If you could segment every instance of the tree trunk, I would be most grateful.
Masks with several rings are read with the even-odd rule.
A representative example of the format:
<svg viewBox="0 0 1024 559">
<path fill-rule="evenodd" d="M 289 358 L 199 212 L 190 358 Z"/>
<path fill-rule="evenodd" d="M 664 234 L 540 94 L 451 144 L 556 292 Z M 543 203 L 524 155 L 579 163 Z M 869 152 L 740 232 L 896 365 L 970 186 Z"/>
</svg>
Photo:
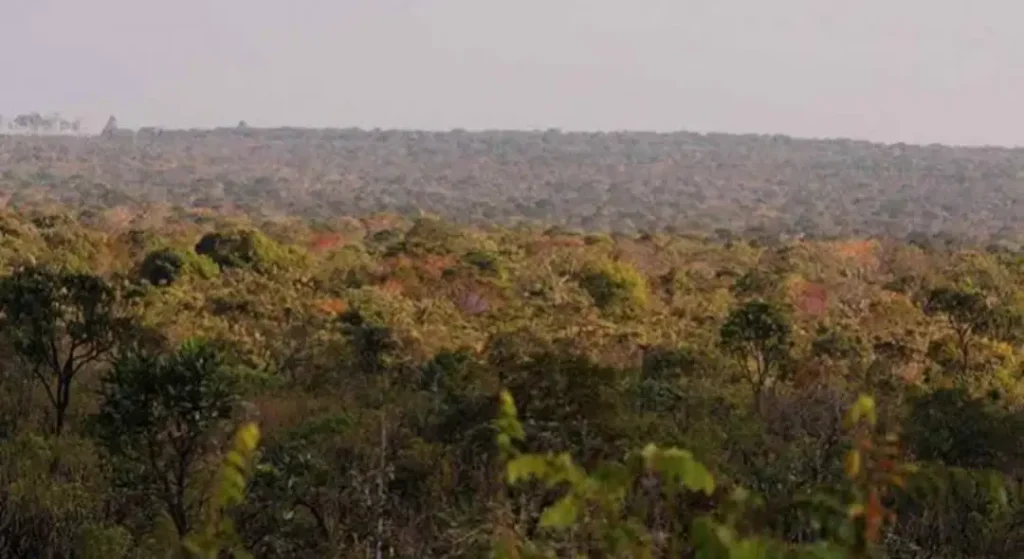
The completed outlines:
<svg viewBox="0 0 1024 559">
<path fill-rule="evenodd" d="M 70 387 L 71 379 L 70 375 L 61 374 L 58 379 L 57 392 L 55 403 L 55 434 L 59 436 L 62 434 L 65 427 L 68 407 L 70 400 Z"/>
<path fill-rule="evenodd" d="M 381 416 L 380 431 L 380 464 L 377 479 L 377 485 L 378 495 L 375 543 L 375 559 L 382 559 L 383 555 L 383 547 L 385 492 L 385 469 L 387 465 L 387 448 L 388 442 L 387 437 L 386 418 L 386 414 L 382 412 Z"/>
</svg>

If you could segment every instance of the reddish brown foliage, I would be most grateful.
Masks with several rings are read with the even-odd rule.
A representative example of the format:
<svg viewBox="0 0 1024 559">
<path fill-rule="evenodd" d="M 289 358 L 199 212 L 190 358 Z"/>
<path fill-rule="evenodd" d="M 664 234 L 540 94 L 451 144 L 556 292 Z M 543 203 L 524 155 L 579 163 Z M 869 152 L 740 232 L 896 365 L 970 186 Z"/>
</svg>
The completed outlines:
<svg viewBox="0 0 1024 559">
<path fill-rule="evenodd" d="M 322 299 L 317 302 L 316 307 L 323 312 L 329 314 L 342 314 L 348 307 L 347 302 L 341 299 L 333 298 L 329 298 L 327 299 Z"/>
<path fill-rule="evenodd" d="M 335 247 L 341 242 L 341 235 L 334 233 L 328 233 L 315 236 L 310 243 L 310 250 L 317 252 L 322 252 Z"/>
<path fill-rule="evenodd" d="M 402 295 L 405 289 L 401 281 L 392 278 L 385 281 L 380 287 L 381 290 L 388 293 L 398 295 Z"/>
<path fill-rule="evenodd" d="M 837 243 L 835 247 L 836 253 L 842 257 L 852 261 L 861 268 L 872 268 L 878 265 L 878 250 L 879 246 L 877 242 L 872 240 L 853 240 Z"/>
<path fill-rule="evenodd" d="M 403 223 L 403 219 L 395 215 L 383 214 L 372 215 L 361 220 L 368 233 L 372 233 L 383 230 L 400 228 Z"/>
<path fill-rule="evenodd" d="M 493 309 L 500 303 L 500 298 L 493 287 L 486 283 L 466 278 L 449 283 L 446 287 L 446 291 L 450 300 L 464 313 L 470 315 L 480 314 Z"/>
<path fill-rule="evenodd" d="M 526 248 L 526 252 L 531 255 L 541 255 L 549 253 L 559 247 L 581 247 L 585 246 L 585 241 L 582 237 L 570 236 L 541 236 L 527 244 Z"/>
<path fill-rule="evenodd" d="M 440 279 L 445 271 L 453 266 L 457 260 L 455 256 L 449 255 L 442 256 L 440 255 L 427 255 L 419 262 L 418 269 L 423 272 L 424 276 L 434 279 Z"/>
<path fill-rule="evenodd" d="M 803 314 L 816 317 L 822 316 L 828 312 L 829 295 L 828 290 L 825 286 L 821 284 L 803 281 L 799 281 L 793 288 L 793 294 L 797 311 Z"/>
<path fill-rule="evenodd" d="M 267 395 L 256 399 L 254 405 L 258 413 L 263 428 L 269 432 L 297 426 L 302 420 L 310 415 L 312 405 L 308 396 L 295 397 Z"/>
</svg>

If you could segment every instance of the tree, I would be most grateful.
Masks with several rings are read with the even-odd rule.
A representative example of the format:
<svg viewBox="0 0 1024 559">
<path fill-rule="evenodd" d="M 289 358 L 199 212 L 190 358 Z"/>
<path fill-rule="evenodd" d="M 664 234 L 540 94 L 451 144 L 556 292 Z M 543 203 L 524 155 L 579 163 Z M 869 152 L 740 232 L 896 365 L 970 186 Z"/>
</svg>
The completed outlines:
<svg viewBox="0 0 1024 559">
<path fill-rule="evenodd" d="M 922 474 L 917 483 L 911 485 L 903 505 L 910 521 L 900 532 L 902 538 L 915 543 L 918 556 L 996 557 L 1016 554 L 1021 547 L 1022 535 L 1019 528 L 1004 529 L 1008 520 L 1011 526 L 1019 526 L 1020 508 L 1017 486 L 1021 461 L 1024 455 L 1020 442 L 1024 433 L 1024 414 L 1006 408 L 1004 402 L 992 397 L 978 397 L 962 386 L 910 394 L 903 430 L 909 447 L 922 465 Z"/>
<path fill-rule="evenodd" d="M 117 118 L 112 114 L 108 119 L 102 131 L 101 135 L 106 138 L 108 138 L 116 134 L 119 128 Z"/>
<path fill-rule="evenodd" d="M 375 376 L 380 376 L 388 370 L 400 345 L 389 327 L 366 317 L 358 310 L 348 310 L 339 319 L 345 336 L 349 341 L 354 352 L 353 361 L 358 367 L 359 372 Z"/>
<path fill-rule="evenodd" d="M 423 217 L 417 220 L 405 235 L 400 249 L 410 254 L 432 254 L 443 255 L 458 251 L 462 234 L 457 228 L 446 222 L 430 217 Z"/>
<path fill-rule="evenodd" d="M 70 558 L 125 557 L 131 541 L 131 533 L 102 513 L 110 491 L 91 441 L 74 436 L 42 437 L 29 432 L 0 440 L 0 557 Z"/>
<path fill-rule="evenodd" d="M 643 275 L 626 262 L 612 261 L 598 261 L 589 265 L 580 273 L 578 280 L 581 287 L 589 294 L 597 308 L 613 314 L 629 315 L 642 311 L 648 305 L 648 293 L 646 281 Z"/>
<path fill-rule="evenodd" d="M 844 416 L 849 446 L 844 462 L 845 479 L 855 489 L 838 499 L 822 491 L 814 491 L 802 512 L 815 528 L 813 537 L 794 541 L 774 535 L 769 527 L 776 505 L 738 485 L 727 497 L 708 468 L 687 450 L 650 444 L 617 460 L 605 460 L 587 471 L 568 453 L 527 453 L 520 450 L 528 436 L 509 391 L 501 391 L 499 412 L 493 422 L 507 485 L 519 489 L 518 499 L 499 502 L 505 513 L 496 521 L 494 555 L 498 557 L 719 557 L 723 558 L 880 557 L 881 545 L 895 517 L 888 504 L 892 495 L 914 477 L 915 466 L 905 461 L 898 435 L 878 430 L 875 402 L 862 395 Z M 549 494 L 540 510 L 522 510 L 529 481 Z M 535 530 L 522 525 L 534 522 Z M 689 531 L 682 522 L 690 520 Z"/>
<path fill-rule="evenodd" d="M 162 248 L 148 253 L 138 267 L 138 274 L 139 278 L 147 281 L 151 284 L 157 286 L 171 285 L 184 275 L 190 273 L 203 278 L 208 278 L 216 275 L 219 270 L 216 264 L 208 258 L 192 253 L 166 248 Z"/>
<path fill-rule="evenodd" d="M 163 503 L 181 537 L 188 532 L 191 518 L 200 503 L 190 498 L 196 474 L 226 422 L 234 414 L 238 387 L 235 377 L 221 355 L 210 345 L 196 341 L 185 342 L 173 355 L 137 353 L 120 357 L 104 380 L 100 410 L 96 418 L 96 426 L 100 440 L 115 460 L 114 467 L 120 483 L 146 492 Z"/>
<path fill-rule="evenodd" d="M 181 255 L 171 250 L 165 249 L 148 253 L 139 268 L 139 276 L 153 285 L 168 285 L 176 280 L 185 264 L 184 259 Z"/>
<path fill-rule="evenodd" d="M 724 350 L 737 360 L 742 370 L 744 378 L 751 388 L 757 408 L 761 409 L 763 395 L 766 389 L 779 379 L 784 370 L 784 366 L 789 357 L 791 327 L 782 310 L 777 306 L 764 301 L 756 300 L 747 302 L 730 314 L 720 330 L 720 343 Z"/>
<path fill-rule="evenodd" d="M 240 228 L 221 232 L 212 232 L 203 236 L 195 246 L 195 254 L 208 257 L 223 269 L 236 268 L 248 268 L 263 272 L 287 268 L 292 262 L 294 255 L 257 230 Z"/>
<path fill-rule="evenodd" d="M 929 291 L 923 310 L 930 315 L 944 315 L 954 334 L 960 357 L 959 366 L 959 373 L 965 377 L 970 369 L 971 347 L 975 336 L 984 334 L 993 324 L 992 308 L 984 294 L 976 290 L 941 287 Z"/>
<path fill-rule="evenodd" d="M 732 286 L 732 291 L 735 296 L 740 299 L 768 298 L 771 299 L 776 297 L 782 285 L 779 275 L 759 268 L 753 268 L 738 278 Z"/>
<path fill-rule="evenodd" d="M 15 353 L 26 363 L 34 378 L 42 384 L 54 410 L 54 431 L 59 435 L 64 429 L 69 405 L 71 401 L 73 381 L 82 370 L 104 358 L 116 345 L 119 333 L 124 330 L 124 321 L 116 315 L 117 296 L 113 288 L 101 278 L 93 275 L 53 270 L 41 267 L 26 267 L 0 280 L 0 321 Z"/>
<path fill-rule="evenodd" d="M 358 310 L 352 310 L 343 314 L 340 319 L 344 333 L 355 353 L 354 360 L 360 372 L 368 376 L 374 388 L 371 399 L 378 412 L 379 421 L 378 452 L 379 464 L 374 473 L 376 487 L 373 498 L 368 504 L 376 518 L 373 536 L 376 557 L 382 557 L 388 513 L 387 503 L 390 499 L 388 488 L 388 480 L 393 474 L 392 456 L 394 452 L 393 446 L 394 416 L 392 398 L 399 388 L 395 382 L 402 368 L 401 360 L 395 358 L 401 346 L 389 327 L 366 317 Z"/>
<path fill-rule="evenodd" d="M 1020 448 L 1019 442 L 1024 430 L 1024 416 L 1002 409 L 997 402 L 973 397 L 961 386 L 915 395 L 911 399 L 906 431 L 907 438 L 919 459 L 927 461 L 938 461 L 951 467 L 986 469 L 995 468 L 1012 470 L 1024 453 Z"/>
<path fill-rule="evenodd" d="M 38 132 L 44 125 L 45 118 L 37 112 L 32 112 L 34 113 L 22 114 L 15 117 L 14 124 L 19 128 L 23 130 L 29 130 L 33 133 Z"/>
</svg>

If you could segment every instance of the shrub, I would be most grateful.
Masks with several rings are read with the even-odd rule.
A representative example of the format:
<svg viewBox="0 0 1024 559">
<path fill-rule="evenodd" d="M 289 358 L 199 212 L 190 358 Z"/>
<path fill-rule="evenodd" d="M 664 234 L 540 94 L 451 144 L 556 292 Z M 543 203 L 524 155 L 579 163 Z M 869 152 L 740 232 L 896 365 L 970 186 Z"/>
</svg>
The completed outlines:
<svg viewBox="0 0 1024 559">
<path fill-rule="evenodd" d="M 429 254 L 446 255 L 459 251 L 459 241 L 463 239 L 461 232 L 450 224 L 434 218 L 419 218 L 406 234 L 402 246 L 402 251 L 409 254 Z"/>
<path fill-rule="evenodd" d="M 260 272 L 264 272 L 287 267 L 291 256 L 288 251 L 256 230 L 239 228 L 223 232 L 214 232 L 204 235 L 195 247 L 195 252 L 200 255 L 207 256 L 223 269 L 234 268 L 250 268 Z"/>
<path fill-rule="evenodd" d="M 648 303 L 648 293 L 646 280 L 634 267 L 622 262 L 604 261 L 589 265 L 579 276 L 579 285 L 590 295 L 598 309 L 616 314 L 630 314 L 644 310 Z"/>
<path fill-rule="evenodd" d="M 501 256 L 492 251 L 482 250 L 474 250 L 465 254 L 462 260 L 467 264 L 477 269 L 485 275 L 489 277 L 501 278 L 505 276 L 506 272 Z"/>
<path fill-rule="evenodd" d="M 138 272 L 139 278 L 157 286 L 169 285 L 175 282 L 183 276 L 189 275 L 207 279 L 216 275 L 218 271 L 217 266 L 210 258 L 192 253 L 169 248 L 163 248 L 148 253 L 140 265 Z"/>
</svg>

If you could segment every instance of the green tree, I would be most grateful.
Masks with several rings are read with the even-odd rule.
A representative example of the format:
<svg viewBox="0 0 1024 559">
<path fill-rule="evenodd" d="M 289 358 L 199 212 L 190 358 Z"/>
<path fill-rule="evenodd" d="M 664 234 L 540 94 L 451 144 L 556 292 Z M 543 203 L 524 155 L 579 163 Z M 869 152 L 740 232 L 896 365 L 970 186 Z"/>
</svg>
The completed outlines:
<svg viewBox="0 0 1024 559">
<path fill-rule="evenodd" d="M 191 518 L 200 501 L 193 496 L 195 478 L 210 450 L 221 434 L 226 421 L 232 417 L 237 399 L 237 384 L 235 376 L 218 351 L 203 342 L 189 341 L 172 355 L 136 354 L 120 357 L 104 380 L 102 398 L 96 421 L 98 436 L 114 460 L 113 465 L 121 486 L 143 491 L 162 502 L 180 535 L 187 534 Z"/>
<path fill-rule="evenodd" d="M 104 280 L 94 275 L 52 270 L 40 267 L 26 267 L 0 280 L 0 321 L 15 353 L 23 360 L 36 380 L 43 386 L 54 411 L 54 431 L 59 434 L 64 430 L 72 394 L 72 383 L 82 370 L 107 356 L 114 348 L 125 324 L 116 314 L 117 298 L 115 290 Z"/>
<path fill-rule="evenodd" d="M 940 462 L 950 466 L 966 468 L 989 468 L 1010 469 L 1024 457 L 1024 451 L 1020 447 L 1021 437 L 1024 433 L 1024 416 L 1004 410 L 996 402 L 974 398 L 961 386 L 917 395 L 911 399 L 906 427 L 907 439 L 918 457 L 923 460 Z"/>
<path fill-rule="evenodd" d="M 785 367 L 790 356 L 790 342 L 791 328 L 790 323 L 780 307 L 764 301 L 756 300 L 745 303 L 730 314 L 720 329 L 720 343 L 723 349 L 735 358 L 740 367 L 745 381 L 750 386 L 756 407 L 760 411 L 765 391 L 777 382 L 785 372 Z"/>
<path fill-rule="evenodd" d="M 261 232 L 254 229 L 237 228 L 221 232 L 212 232 L 203 236 L 195 246 L 195 253 L 208 257 L 223 269 L 234 268 L 250 268 L 262 273 L 287 268 L 294 259 L 294 255 L 285 247 L 279 245 Z"/>
<path fill-rule="evenodd" d="M 148 253 L 140 266 L 139 274 L 141 278 L 153 285 L 168 285 L 174 282 L 178 277 L 184 265 L 184 258 L 180 255 L 172 251 L 164 249 Z"/>
<path fill-rule="evenodd" d="M 758 268 L 754 268 L 746 272 L 735 281 L 731 289 L 734 295 L 739 299 L 748 300 L 746 299 L 762 298 L 773 299 L 777 298 L 782 287 L 782 279 L 778 274 Z"/>
<path fill-rule="evenodd" d="M 374 375 L 378 375 L 386 371 L 395 357 L 395 353 L 400 349 L 400 345 L 389 327 L 377 321 L 369 319 L 356 309 L 345 312 L 340 318 L 343 333 L 350 343 L 354 356 L 354 362 L 358 367 L 359 372 Z"/>
<path fill-rule="evenodd" d="M 873 399 L 863 396 L 849 409 L 844 421 L 852 446 L 845 456 L 844 469 L 851 491 L 840 500 L 826 495 L 814 495 L 824 506 L 810 512 L 817 524 L 835 523 L 831 533 L 800 542 L 788 541 L 759 530 L 773 506 L 740 486 L 727 493 L 704 465 L 690 451 L 646 445 L 642 451 L 628 453 L 624 460 L 605 461 L 588 471 L 576 463 L 568 453 L 523 453 L 520 448 L 528 437 L 510 393 L 503 390 L 494 426 L 508 484 L 528 491 L 527 482 L 534 481 L 551 495 L 540 511 L 515 512 L 516 500 L 505 501 L 505 514 L 495 530 L 495 555 L 499 557 L 696 557 L 721 559 L 860 558 L 877 557 L 893 512 L 886 506 L 890 496 L 916 469 L 904 461 L 898 436 L 877 431 L 877 417 Z M 689 520 L 689 529 L 665 530 L 667 524 L 682 518 Z M 702 493 L 713 502 L 710 508 L 691 498 Z M 535 528 L 526 527 L 528 517 Z"/>
<path fill-rule="evenodd" d="M 417 220 L 405 235 L 401 247 L 404 252 L 411 254 L 436 254 L 443 255 L 458 251 L 462 235 L 462 232 L 451 224 L 432 217 L 424 217 Z"/>
<path fill-rule="evenodd" d="M 163 248 L 148 253 L 140 264 L 138 270 L 138 276 L 156 286 L 170 285 L 179 279 L 183 274 L 192 273 L 200 277 L 209 278 L 217 274 L 217 267 L 215 263 L 204 256 L 182 252 L 173 249 Z"/>
<path fill-rule="evenodd" d="M 609 313 L 628 316 L 643 310 L 648 305 L 648 292 L 646 280 L 637 270 L 626 262 L 612 261 L 598 261 L 587 266 L 578 277 L 579 284 L 592 298 L 596 307 Z"/>
<path fill-rule="evenodd" d="M 971 365 L 971 348 L 976 336 L 983 335 L 993 324 L 992 308 L 986 296 L 978 290 L 941 287 L 930 290 L 928 294 L 923 308 L 928 315 L 944 315 L 954 335 L 959 355 L 958 371 L 964 378 L 969 373 Z"/>
<path fill-rule="evenodd" d="M 90 441 L 72 435 L 45 437 L 34 434 L 22 434 L 0 441 L 0 557 L 62 558 L 67 557 L 122 557 L 131 542 L 130 534 L 103 514 L 104 503 L 110 494 L 97 453 Z"/>
</svg>

